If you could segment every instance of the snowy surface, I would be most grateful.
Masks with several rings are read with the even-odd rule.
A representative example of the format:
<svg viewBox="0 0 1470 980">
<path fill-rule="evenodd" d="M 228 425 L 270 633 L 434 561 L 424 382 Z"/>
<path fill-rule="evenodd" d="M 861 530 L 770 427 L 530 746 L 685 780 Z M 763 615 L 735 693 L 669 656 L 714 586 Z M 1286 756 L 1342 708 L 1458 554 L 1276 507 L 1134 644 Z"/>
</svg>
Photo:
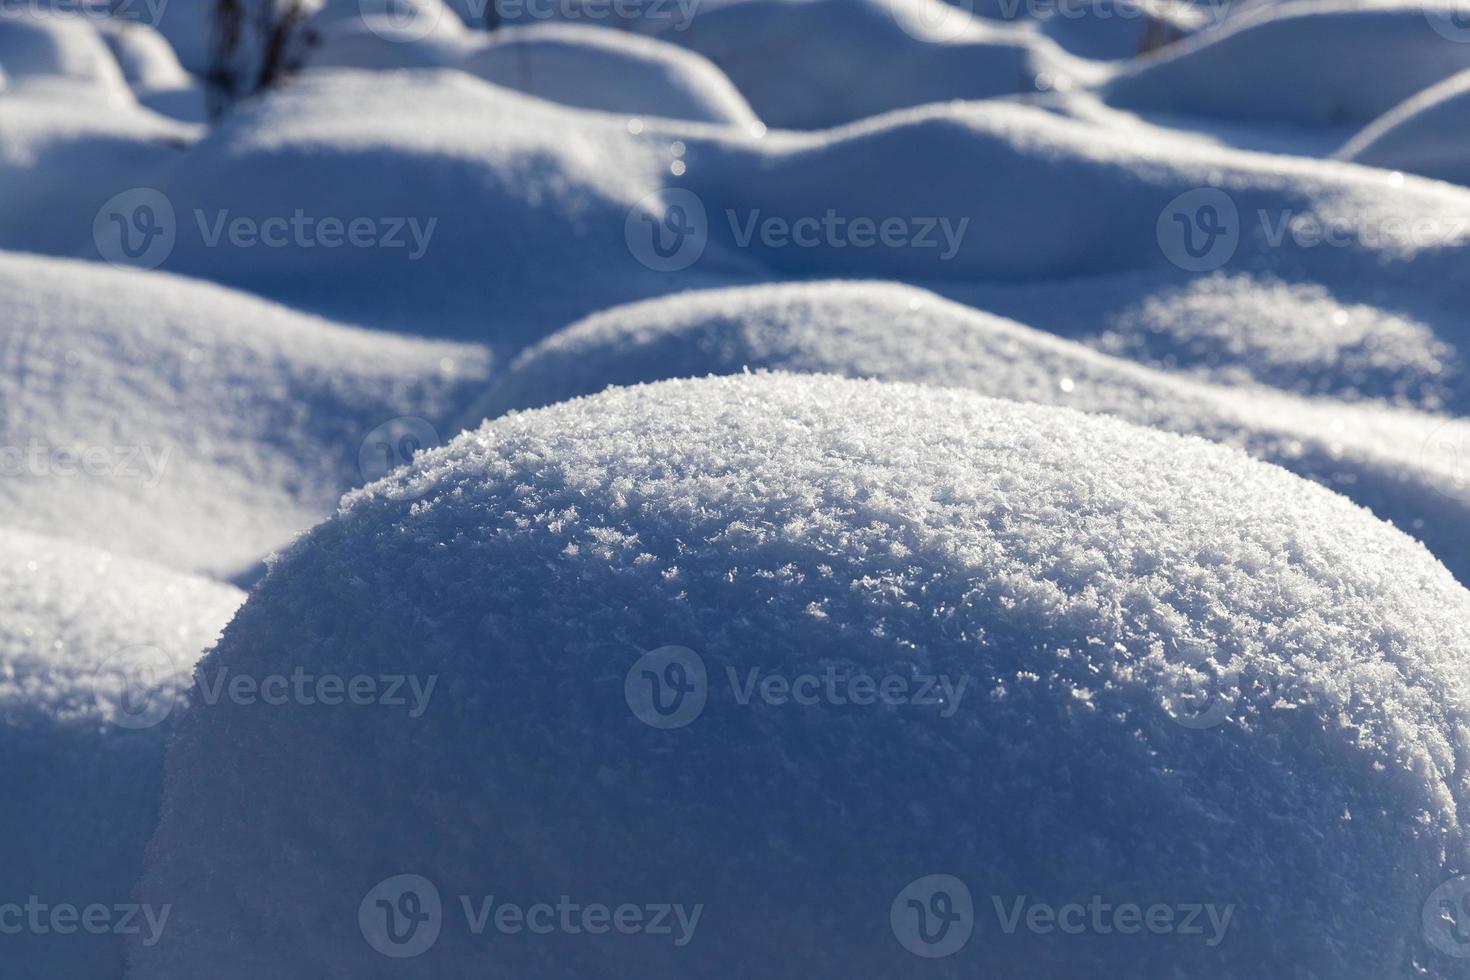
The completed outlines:
<svg viewBox="0 0 1470 980">
<path fill-rule="evenodd" d="M 29 895 L 82 906 L 133 902 L 145 844 L 156 822 L 166 736 L 183 686 L 194 663 L 245 598 L 240 590 L 92 548 L 0 527 L 0 595 L 5 596 L 0 625 L 0 766 L 7 784 L 0 802 L 0 892 L 7 902 L 24 902 Z M 121 977 L 126 943 L 121 935 L 7 935 L 4 940 L 5 975 L 19 977 Z"/>
<path fill-rule="evenodd" d="M 491 34 L 432 36 L 420 42 L 401 41 L 360 21 L 333 21 L 323 28 L 324 41 L 307 62 L 313 68 L 453 67 L 496 84 L 567 105 L 600 111 L 735 125 L 748 129 L 758 122 L 742 95 L 722 72 L 700 56 L 654 39 L 577 24 L 553 24 L 507 29 Z"/>
<path fill-rule="evenodd" d="M 1285 975 L 1298 963 L 1339 978 L 1403 975 L 1424 952 L 1412 911 L 1448 866 L 1470 859 L 1460 822 L 1470 680 L 1457 653 L 1470 643 L 1470 597 L 1420 545 L 1329 491 L 1228 449 L 1098 417 L 931 387 L 772 375 L 631 387 L 494 422 L 354 497 L 277 564 L 201 667 L 287 674 L 301 661 L 346 675 L 436 675 L 440 691 L 418 718 L 383 706 L 223 706 L 180 719 L 143 897 L 178 902 L 169 942 L 134 949 L 136 969 L 150 977 L 388 977 L 397 965 L 363 943 L 352 914 L 380 880 L 408 872 L 432 881 L 446 908 L 437 941 L 413 966 L 443 976 L 899 976 L 914 961 L 882 927 L 893 895 L 915 878 L 940 871 L 966 880 L 988 910 L 989 894 L 1235 903 L 1238 931 L 1218 947 L 1090 935 L 1065 944 L 995 930 L 932 968 L 936 976 L 1091 974 Z M 697 936 L 683 949 L 647 936 L 474 936 L 462 922 L 456 895 L 705 904 Z M 726 671 L 795 674 L 970 678 L 952 706 L 738 703 Z M 629 710 L 624 679 L 643 653 L 674 644 L 698 655 L 709 677 L 703 712 L 682 728 L 654 729 Z M 1227 710 L 1215 728 L 1189 726 L 1201 675 Z"/>
<path fill-rule="evenodd" d="M 1460 184 L 1470 184 L 1470 148 L 1466 144 L 1467 125 L 1470 121 L 1470 70 L 1457 75 L 1408 99 L 1360 132 L 1340 153 L 1341 158 L 1386 169 L 1406 171 Z"/>
<path fill-rule="evenodd" d="M 1137 977 L 1141 980 L 1452 980 L 1470 960 L 1470 868 L 1464 817 L 1470 543 L 1470 266 L 1470 23 L 1453 0 L 27 0 L 0 6 L 0 583 L 13 611 L 0 626 L 1 773 L 21 775 L 0 809 L 0 974 L 6 980 L 196 980 L 200 977 Z M 682 903 L 703 910 L 681 943 L 642 934 L 473 934 L 462 896 L 530 904 L 564 893 L 584 902 Z M 968 679 L 943 705 L 732 704 L 724 667 L 824 674 L 829 668 Z M 1024 897 L 1042 911 L 1092 898 L 1231 908 L 1217 938 L 1003 926 L 991 904 Z M 145 900 L 173 910 L 162 941 L 105 935 L 11 927 L 13 901 L 127 903 L 158 813 Z M 722 682 L 698 720 L 674 731 L 640 682 L 677 680 L 685 650 Z M 295 688 L 282 704 L 247 695 L 297 673 L 400 700 L 330 705 Z M 164 697 L 243 600 L 243 613 L 182 704 Z M 423 931 L 423 877 L 437 883 L 445 916 Z M 173 721 L 181 721 L 164 807 L 159 764 Z M 245 686 L 202 706 L 195 695 L 224 672 Z M 140 702 L 179 708 L 120 734 Z M 974 921 L 949 916 L 960 878 L 972 892 Z M 154 646 L 170 649 L 168 669 L 139 674 Z"/>
<path fill-rule="evenodd" d="M 263 557 L 327 514 L 341 492 L 382 474 L 360 466 L 364 443 L 379 426 L 401 417 L 420 417 L 437 430 L 482 388 L 491 359 L 482 348 L 373 334 L 337 325 L 209 284 L 71 261 L 0 254 L 0 400 L 6 408 L 0 416 L 0 507 L 8 523 L 156 560 L 175 568 L 247 577 Z"/>
<path fill-rule="evenodd" d="M 1332 487 L 1424 541 L 1463 580 L 1470 580 L 1470 508 L 1456 447 L 1470 441 L 1470 427 L 1461 421 L 1422 413 L 1291 395 L 1258 386 L 1227 386 L 1171 376 L 963 306 L 918 289 L 887 283 L 830 282 L 694 292 L 606 311 L 554 335 L 521 356 L 471 412 L 471 417 L 489 417 L 594 393 L 608 386 L 762 369 L 831 374 L 966 388 L 993 397 L 1063 406 L 1240 446 L 1252 454 Z"/>
</svg>

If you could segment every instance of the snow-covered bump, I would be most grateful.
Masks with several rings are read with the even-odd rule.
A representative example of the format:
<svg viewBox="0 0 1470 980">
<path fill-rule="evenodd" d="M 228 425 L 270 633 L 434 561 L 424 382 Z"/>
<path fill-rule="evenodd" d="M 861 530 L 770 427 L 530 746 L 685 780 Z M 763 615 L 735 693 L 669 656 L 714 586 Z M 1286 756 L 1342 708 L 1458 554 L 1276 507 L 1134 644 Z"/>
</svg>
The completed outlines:
<svg viewBox="0 0 1470 980">
<path fill-rule="evenodd" d="M 148 978 L 386 977 L 410 963 L 437 976 L 562 977 L 1062 976 L 1398 976 L 1430 956 L 1418 938 L 1424 898 L 1469 859 L 1460 820 L 1470 739 L 1470 597 L 1413 541 L 1324 489 L 1222 447 L 1055 408 L 1008 403 L 949 389 L 814 377 L 756 375 L 626 388 L 495 421 L 345 500 L 339 515 L 299 541 L 257 589 L 200 670 L 366 677 L 364 693 L 406 676 L 396 704 L 222 704 L 182 717 L 169 759 L 163 823 L 150 849 L 144 899 L 177 903 L 167 941 L 134 949 L 134 969 Z M 1166 909 L 1170 932 L 1004 930 L 1016 907 L 1094 902 Z M 501 906 L 560 905 L 563 896 L 650 925 L 657 905 L 664 930 L 573 932 L 502 932 Z M 916 957 L 947 941 L 961 940 L 946 958 Z M 959 881 L 973 900 L 968 932 Z"/>
<path fill-rule="evenodd" d="M 479 347 L 353 329 L 212 284 L 71 260 L 3 253 L 0 263 L 0 512 L 11 526 L 106 547 L 181 569 L 234 577 L 248 571 L 293 535 L 331 513 L 341 492 L 381 476 L 389 462 L 406 462 L 406 449 L 380 445 L 381 425 L 405 417 L 439 430 L 486 381 L 492 359 Z"/>
<path fill-rule="evenodd" d="M 0 66 L 16 88 L 26 85 L 67 85 L 76 94 L 94 94 L 121 105 L 131 102 L 129 89 L 119 64 L 93 24 L 81 17 L 49 16 L 18 16 L 8 13 L 0 18 Z"/>
<path fill-rule="evenodd" d="M 470 54 L 460 67 L 485 80 L 566 105 L 609 112 L 736 125 L 748 130 L 759 122 L 746 101 L 726 76 L 703 56 L 658 40 L 593 26 L 569 24 L 547 24 L 521 28 L 507 28 L 492 35 L 492 41 Z"/>
<path fill-rule="evenodd" d="M 31 895 L 50 906 L 107 905 L 110 923 L 114 904 L 132 902 L 145 844 L 155 825 L 163 772 L 164 744 L 194 663 L 245 597 L 240 590 L 99 550 L 0 528 L 0 588 L 5 610 L 0 619 L 0 768 L 6 784 L 0 799 L 0 839 L 5 840 L 0 871 L 0 902 L 25 904 Z M 8 912 L 0 948 L 7 977 L 121 977 L 124 955 L 122 935 L 78 929 L 73 933 L 10 931 L 18 921 Z"/>
<path fill-rule="evenodd" d="M 462 422 L 473 427 L 483 419 L 598 392 L 605 387 L 764 369 L 961 387 L 989 396 L 1108 414 L 1142 425 L 1229 443 L 1338 491 L 1419 538 L 1462 580 L 1470 582 L 1470 493 L 1458 447 L 1470 444 L 1470 423 L 1417 411 L 1303 396 L 1248 384 L 1224 385 L 1146 367 L 937 296 L 929 291 L 890 282 L 827 281 L 695 291 L 613 308 L 573 324 L 523 353 Z M 1328 315 L 1302 325 L 1297 340 L 1314 327 L 1326 341 L 1352 342 L 1351 330 Z M 1345 375 L 1351 363 L 1348 350 L 1338 350 L 1334 359 Z M 1290 348 L 1299 357 L 1314 353 L 1300 341 Z M 1233 334 L 1228 339 L 1243 350 L 1249 337 Z"/>
</svg>

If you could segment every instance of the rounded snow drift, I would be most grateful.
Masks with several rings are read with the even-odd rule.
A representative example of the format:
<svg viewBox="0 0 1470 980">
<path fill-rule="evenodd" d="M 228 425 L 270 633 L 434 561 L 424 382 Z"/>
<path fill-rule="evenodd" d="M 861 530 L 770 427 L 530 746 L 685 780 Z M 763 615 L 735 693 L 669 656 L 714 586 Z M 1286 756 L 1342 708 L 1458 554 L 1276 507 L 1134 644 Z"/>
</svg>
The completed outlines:
<svg viewBox="0 0 1470 980">
<path fill-rule="evenodd" d="M 997 401 L 958 391 L 815 376 L 755 375 L 624 388 L 492 422 L 358 493 L 280 559 L 202 665 L 202 675 L 305 678 L 277 703 L 232 697 L 179 720 L 143 898 L 175 903 L 166 941 L 133 950 L 140 977 L 766 977 L 1193 976 L 1450 977 L 1459 966 L 1424 937 L 1424 902 L 1466 868 L 1464 760 L 1470 749 L 1470 597 L 1418 544 L 1334 494 L 1226 448 L 1067 410 Z"/>
</svg>

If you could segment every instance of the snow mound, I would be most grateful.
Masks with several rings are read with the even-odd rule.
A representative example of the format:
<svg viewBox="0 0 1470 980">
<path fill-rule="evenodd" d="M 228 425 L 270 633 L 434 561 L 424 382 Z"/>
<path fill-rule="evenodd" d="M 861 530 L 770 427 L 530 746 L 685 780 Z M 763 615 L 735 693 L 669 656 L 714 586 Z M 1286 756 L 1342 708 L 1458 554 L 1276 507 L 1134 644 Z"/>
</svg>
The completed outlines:
<svg viewBox="0 0 1470 980">
<path fill-rule="evenodd" d="M 1468 802 L 1470 596 L 1417 543 L 1327 490 L 1226 448 L 1080 413 L 922 386 L 768 374 L 621 389 L 496 421 L 354 496 L 272 568 L 200 670 L 438 678 L 416 718 L 407 705 L 227 704 L 181 717 L 168 762 L 163 821 L 149 849 L 144 898 L 177 902 L 166 943 L 132 947 L 133 967 L 145 977 L 392 977 L 409 968 L 438 976 L 678 977 L 945 976 L 1337 976 L 1457 975 L 1422 946 L 1418 912 L 1432 889 L 1470 863 L 1458 809 Z M 1088 903 L 1211 904 L 1225 935 L 1048 935 L 1001 925 L 1018 903 Z M 621 928 L 577 935 L 591 904 L 626 905 Z M 657 933 L 639 907 L 678 904 Z M 914 920 L 914 907 L 944 914 L 942 924 Z M 955 878 L 974 900 L 967 924 Z"/>
<path fill-rule="evenodd" d="M 182 68 L 172 48 L 161 34 L 146 24 L 121 21 L 109 21 L 99 24 L 100 31 L 139 102 L 152 110 L 188 122 L 204 122 L 208 114 L 207 98 L 202 84 Z"/>
<path fill-rule="evenodd" d="M 765 369 L 961 387 L 992 397 L 1076 408 L 1170 431 L 1226 442 L 1338 491 L 1421 539 L 1462 581 L 1470 582 L 1470 487 L 1454 446 L 1470 446 L 1470 424 L 1425 414 L 1296 397 L 1255 387 L 1237 388 L 1198 382 L 1133 364 L 910 287 L 890 283 L 826 282 L 737 288 L 682 294 L 606 311 L 561 331 L 524 353 L 497 381 L 465 422 L 473 426 L 483 419 L 595 393 L 608 386 Z"/>
<path fill-rule="evenodd" d="M 1106 87 L 1110 103 L 1135 109 L 1320 126 L 1363 125 L 1421 90 L 1470 67 L 1470 45 L 1457 43 L 1434 30 L 1435 0 L 1372 0 L 1350 4 L 1305 0 L 1262 8 L 1225 20 L 1218 30 L 1203 31 L 1165 50 L 1159 57 L 1128 63 Z"/>
<path fill-rule="evenodd" d="M 1042 37 L 980 19 L 935 0 L 742 0 L 701 9 L 684 29 L 667 31 L 659 36 L 703 54 L 728 76 L 764 122 L 775 128 L 825 129 L 893 109 L 955 99 L 978 99 L 1033 90 L 1032 46 L 1052 46 Z"/>
<path fill-rule="evenodd" d="M 91 84 L 51 77 L 23 85 L 11 84 L 0 99 L 0 181 L 6 192 L 0 196 L 0 248 L 73 255 L 90 236 L 98 206 L 114 194 L 146 182 L 176 158 L 197 137 L 198 129 L 139 107 L 119 75 L 118 84 L 124 103 L 119 105 Z M 0 34 L 11 23 L 0 17 Z"/>
<path fill-rule="evenodd" d="M 637 202 L 658 190 L 670 168 L 672 139 L 652 127 L 636 137 L 623 117 L 560 107 L 453 71 L 391 73 L 344 71 L 305 73 L 286 91 L 240 106 L 189 153 L 149 184 L 168 200 L 177 233 L 171 248 L 155 257 L 159 268 L 228 284 L 344 321 L 431 335 L 471 338 L 511 351 L 605 305 L 659 294 L 686 282 L 719 283 L 723 277 L 698 273 L 676 277 L 639 263 L 624 232 Z M 338 223 L 332 247 L 323 247 L 328 220 Z M 729 129 L 685 123 L 697 134 Z"/>
<path fill-rule="evenodd" d="M 1408 172 L 1459 184 L 1470 184 L 1470 145 L 1463 136 L 1470 128 L 1470 70 L 1453 77 L 1416 95 L 1369 125 L 1340 151 L 1338 157 L 1367 165 Z"/>
<path fill-rule="evenodd" d="M 1287 324 L 1282 348 L 1316 332 L 1321 293 L 1340 308 L 1363 309 L 1396 352 L 1406 331 L 1430 338 L 1454 355 L 1464 343 L 1464 247 L 1470 236 L 1470 190 L 1332 161 L 1294 160 L 1092 125 L 1032 107 L 991 102 L 952 103 L 899 111 L 817 134 L 774 130 L 757 139 L 735 127 L 634 118 L 557 106 L 453 71 L 381 72 L 309 72 L 288 90 L 244 107 L 150 182 L 171 202 L 179 236 L 159 267 L 244 288 L 336 319 L 411 332 L 481 340 L 506 355 L 597 309 L 685 289 L 784 278 L 851 276 L 903 280 L 949 292 L 988 293 L 978 305 L 1055 332 L 1134 330 L 1127 342 L 1148 345 L 1174 330 L 1218 331 L 1219 325 L 1184 316 L 1157 329 L 1127 324 L 1215 273 L 1228 277 L 1242 304 L 1274 307 L 1271 322 Z M 1420 389 L 1438 384 L 1425 351 L 1371 364 L 1365 395 L 1386 396 L 1412 367 Z M 316 221 L 365 222 L 364 246 L 316 247 Z M 310 225 L 303 233 L 281 230 L 274 246 L 230 230 L 293 222 L 298 212 Z M 76 224 L 86 229 L 108 196 L 99 194 Z M 1242 366 L 1227 342 L 1218 366 Z M 1007 285 L 1029 287 L 1033 295 L 996 296 Z M 1344 379 L 1329 391 L 1343 394 L 1361 379 Z M 58 233 L 43 220 L 33 235 Z M 1228 329 L 1251 330 L 1235 316 Z"/>
<path fill-rule="evenodd" d="M 117 62 L 95 26 L 82 18 L 24 17 L 8 12 L 0 18 L 0 63 L 13 90 L 32 85 L 63 84 L 74 95 L 86 94 L 120 105 L 131 101 L 128 86 Z"/>
<path fill-rule="evenodd" d="M 1154 52 L 1202 30 L 1217 26 L 1219 7 L 1210 3 L 1152 2 L 1148 0 L 1062 0 L 1054 4 L 1006 0 L 997 1 L 1016 11 L 1036 10 L 1048 12 L 1040 20 L 1041 30 L 1068 52 L 1086 58 L 1102 60 L 1123 60 Z"/>
<path fill-rule="evenodd" d="M 719 70 L 700 55 L 652 38 L 590 26 L 565 23 L 503 28 L 488 34 L 434 32 L 421 39 L 397 37 L 381 26 L 354 22 L 331 22 L 323 30 L 323 42 L 309 53 L 310 68 L 457 68 L 492 83 L 565 105 L 600 111 L 737 125 L 748 129 L 758 121 L 742 96 Z"/>
<path fill-rule="evenodd" d="M 113 905 L 132 902 L 146 843 L 156 824 L 163 772 L 164 744 L 175 694 L 200 656 L 245 597 L 241 591 L 101 551 L 0 528 L 0 592 L 6 609 L 0 619 L 0 765 L 7 783 L 0 801 L 0 836 L 5 842 L 0 888 L 5 903 L 25 904 L 30 895 L 49 905 L 106 906 L 109 924 L 119 922 Z M 84 931 L 74 919 L 72 934 L 28 931 L 3 937 L 6 977 L 122 977 L 125 939 L 117 933 Z M 149 932 L 145 915 L 135 922 Z M 7 913 L 7 932 L 17 921 Z"/>
<path fill-rule="evenodd" d="M 566 105 L 603 111 L 737 125 L 748 129 L 759 123 L 749 105 L 719 69 L 701 56 L 655 39 L 588 26 L 553 24 L 496 31 L 491 42 L 472 53 L 462 65 L 463 69 L 488 81 Z"/>
<path fill-rule="evenodd" d="M 0 254 L 0 494 L 6 523 L 54 535 L 64 535 L 187 570 L 234 575 L 248 570 L 294 534 L 327 515 L 342 492 L 382 475 L 375 461 L 364 470 L 362 452 L 371 433 L 397 417 L 420 418 L 435 432 L 485 383 L 490 360 L 482 348 L 353 330 L 205 283 L 84 263 Z"/>
</svg>

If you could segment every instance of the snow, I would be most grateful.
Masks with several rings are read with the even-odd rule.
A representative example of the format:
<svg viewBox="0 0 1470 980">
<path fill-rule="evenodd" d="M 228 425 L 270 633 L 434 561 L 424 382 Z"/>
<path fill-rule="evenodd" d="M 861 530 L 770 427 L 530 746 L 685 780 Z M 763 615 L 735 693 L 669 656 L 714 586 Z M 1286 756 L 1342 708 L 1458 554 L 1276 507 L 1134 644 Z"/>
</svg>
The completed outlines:
<svg viewBox="0 0 1470 980">
<path fill-rule="evenodd" d="M 255 292 L 329 317 L 376 327 L 476 340 L 506 355 L 606 306 L 698 287 L 830 275 L 900 279 L 959 294 L 985 308 L 1061 334 L 1127 332 L 1146 314 L 1152 331 L 1250 329 L 1238 319 L 1159 324 L 1153 309 L 1168 298 L 1198 290 L 1201 273 L 1185 263 L 1177 224 L 1204 193 L 1226 194 L 1237 216 L 1217 273 L 1236 296 L 1219 314 L 1247 305 L 1271 307 L 1273 320 L 1307 332 L 1323 296 L 1374 321 L 1373 333 L 1402 334 L 1404 322 L 1452 349 L 1458 347 L 1465 296 L 1455 251 L 1470 226 L 1470 191 L 1331 161 L 1283 158 L 1063 118 L 1041 108 L 988 101 L 904 109 L 817 134 L 771 131 L 760 137 L 724 126 L 622 116 L 557 106 L 448 70 L 307 72 L 281 94 L 242 107 L 202 141 L 143 180 L 107 182 L 113 193 L 140 184 L 163 192 L 177 215 L 178 242 L 159 267 Z M 310 221 L 367 219 L 381 232 L 396 222 L 398 248 L 325 248 L 295 241 L 242 253 L 221 235 L 223 221 L 289 219 L 299 210 Z M 675 207 L 704 211 L 687 268 L 662 265 L 638 246 Z M 899 243 L 848 248 L 851 223 L 897 220 L 907 232 Z M 820 227 L 830 213 L 843 229 L 799 247 L 767 236 L 771 223 Z M 1406 284 L 1386 297 L 1380 276 Z M 1035 283 L 1044 309 L 1026 308 Z M 1323 245 L 1322 226 L 1345 240 Z M 14 245 L 50 251 L 49 243 L 31 240 Z M 371 100 L 370 117 L 354 110 Z"/>
<path fill-rule="evenodd" d="M 85 20 L 50 18 L 22 18 L 8 15 L 0 18 L 0 60 L 12 89 L 18 89 L 28 84 L 69 83 L 67 91 L 120 103 L 128 101 L 128 87 L 118 64 L 94 27 Z"/>
<path fill-rule="evenodd" d="M 1166 49 L 1155 59 L 1140 59 L 1124 66 L 1107 86 L 1110 102 L 1133 109 L 1280 122 L 1319 127 L 1365 124 L 1422 89 L 1470 67 L 1470 46 L 1435 32 L 1436 16 L 1450 24 L 1455 4 L 1436 0 L 1368 0 L 1346 3 L 1301 0 L 1252 8 L 1223 22 L 1218 29 L 1203 31 Z"/>
<path fill-rule="evenodd" d="M 387 336 L 347 328 L 213 285 L 72 261 L 0 253 L 0 445 L 0 509 L 9 525 L 83 541 L 185 570 L 247 577 L 262 558 L 329 513 L 341 492 L 382 474 L 374 468 L 364 473 L 358 461 L 366 439 L 379 425 L 400 417 L 422 417 L 438 430 L 487 379 L 491 357 L 480 347 Z"/>
<path fill-rule="evenodd" d="M 108 21 L 97 26 L 139 102 L 156 112 L 188 122 L 204 122 L 208 115 L 208 104 L 203 84 L 183 69 L 168 42 L 155 29 L 144 23 Z"/>
<path fill-rule="evenodd" d="M 640 299 L 682 285 L 725 281 L 720 275 L 697 272 L 676 279 L 640 264 L 630 252 L 624 230 L 631 207 L 659 187 L 673 157 L 654 120 L 636 137 L 624 117 L 564 108 L 449 70 L 394 75 L 346 70 L 303 74 L 281 94 L 241 107 L 185 155 L 143 184 L 164 194 L 175 214 L 176 241 L 157 267 L 241 288 L 342 321 L 414 333 L 468 339 L 512 351 L 614 300 Z M 368 220 L 368 247 L 353 246 L 316 247 L 321 221 Z M 229 235 L 230 223 L 243 218 L 262 230 L 267 219 L 291 224 L 299 211 L 302 225 L 272 231 L 273 241 Z M 369 116 L 356 109 L 369 100 L 374 108 Z M 726 127 L 699 127 L 691 132 L 725 131 Z M 99 257 L 98 249 L 81 247 L 88 257 Z"/>
<path fill-rule="evenodd" d="M 822 977 L 1461 978 L 1470 888 L 1465 822 L 1470 584 L 1470 175 L 1463 151 L 1470 29 L 1449 0 L 126 0 L 27 0 L 0 8 L 0 621 L 0 975 L 43 978 Z M 672 903 L 674 929 L 511 935 L 483 901 L 532 905 Z M 1071 903 L 1143 910 L 1203 902 L 1205 934 L 1049 933 L 1028 915 Z M 102 935 L 10 934 L 16 901 L 123 907 L 141 886 L 144 935 Z M 854 672 L 942 693 L 941 703 L 783 700 L 784 686 Z M 181 702 L 171 695 L 238 606 L 241 611 Z M 944 938 L 930 942 L 913 912 L 946 913 Z M 739 700 L 747 669 L 780 674 Z M 170 916 L 150 942 L 145 910 Z M 690 693 L 649 683 L 706 679 Z"/>
<path fill-rule="evenodd" d="M 823 129 L 889 110 L 940 100 L 1008 95 L 1031 89 L 1031 45 L 1046 43 L 1044 39 L 973 17 L 938 0 L 744 0 L 702 8 L 684 28 L 668 28 L 661 36 L 703 54 L 727 74 L 765 123 L 780 128 Z M 820 48 L 811 47 L 812 37 L 822 37 Z"/>
<path fill-rule="evenodd" d="M 454 67 L 493 83 L 566 105 L 607 112 L 734 125 L 747 129 L 758 122 L 744 98 L 718 69 L 699 55 L 650 38 L 577 24 L 543 24 L 479 35 L 439 31 L 418 39 L 397 36 L 378 25 L 355 21 L 334 28 L 329 20 L 322 42 L 308 59 L 311 68 Z"/>
<path fill-rule="evenodd" d="M 1054 405 L 1121 417 L 1135 423 L 1239 446 L 1253 455 L 1325 484 L 1421 539 L 1463 581 L 1470 581 L 1470 501 L 1464 498 L 1459 456 L 1439 449 L 1470 441 L 1470 427 L 1439 416 L 1295 396 L 1256 386 L 1228 386 L 1184 379 L 1105 355 L 911 287 L 850 281 L 750 287 L 689 293 L 605 311 L 555 334 L 518 358 L 465 419 L 469 422 L 598 392 L 608 386 L 756 370 L 820 373 L 966 388 L 991 397 Z"/>
<path fill-rule="evenodd" d="M 0 893 L 5 903 L 25 903 L 31 895 L 50 905 L 107 905 L 110 921 L 114 904 L 133 902 L 145 844 L 156 823 L 166 739 L 176 696 L 194 662 L 245 598 L 239 590 L 85 546 L 0 527 L 0 595 L 4 596 L 4 615 L 0 617 L 0 761 L 7 780 L 0 815 L 5 858 L 0 865 Z M 12 934 L 15 921 L 7 914 L 4 954 L 7 977 L 119 977 L 124 970 L 124 938 L 116 934 Z"/>
<path fill-rule="evenodd" d="M 884 922 L 908 884 L 934 873 L 958 877 L 975 893 L 977 941 L 932 965 L 935 975 L 1309 975 L 1361 978 L 1459 975 L 1426 950 L 1417 915 L 1423 898 L 1470 858 L 1460 820 L 1470 679 L 1457 652 L 1470 643 L 1470 597 L 1420 545 L 1332 492 L 1222 446 L 1053 407 L 992 400 L 954 389 L 800 376 L 757 375 L 626 388 L 495 421 L 359 493 L 276 564 L 200 670 L 280 675 L 302 664 L 339 675 L 438 677 L 437 696 L 413 719 L 402 706 L 226 703 L 181 717 L 168 761 L 162 824 L 148 851 L 143 900 L 177 902 L 167 942 L 130 950 L 138 976 L 388 977 L 405 965 L 374 951 L 375 895 L 394 910 L 441 909 L 417 969 L 440 975 L 722 977 L 899 976 L 915 968 Z M 1003 933 L 989 909 L 1026 895 L 1031 901 L 1204 902 L 1233 911 L 1226 942 Z M 686 948 L 654 935 L 473 935 L 460 905 L 490 895 L 501 902 L 663 902 L 703 908 Z M 949 679 L 947 703 L 737 700 L 726 672 Z M 639 720 L 638 667 L 704 666 L 703 711 L 658 728 Z M 442 905 L 402 903 L 402 874 L 431 882 Z"/>
<path fill-rule="evenodd" d="M 114 85 L 104 87 L 56 75 L 35 77 L 28 83 L 11 82 L 0 98 L 0 179 L 8 192 L 0 197 L 0 248 L 76 255 L 87 239 L 99 205 L 113 193 L 141 185 L 197 138 L 197 128 L 140 108 L 119 73 Z M 12 22 L 0 20 L 0 37 Z"/>
<path fill-rule="evenodd" d="M 1429 88 L 1402 103 L 1366 127 L 1339 151 L 1340 158 L 1376 167 L 1413 173 L 1459 184 L 1470 184 L 1470 158 L 1464 138 L 1470 113 L 1470 70 Z"/>
</svg>

